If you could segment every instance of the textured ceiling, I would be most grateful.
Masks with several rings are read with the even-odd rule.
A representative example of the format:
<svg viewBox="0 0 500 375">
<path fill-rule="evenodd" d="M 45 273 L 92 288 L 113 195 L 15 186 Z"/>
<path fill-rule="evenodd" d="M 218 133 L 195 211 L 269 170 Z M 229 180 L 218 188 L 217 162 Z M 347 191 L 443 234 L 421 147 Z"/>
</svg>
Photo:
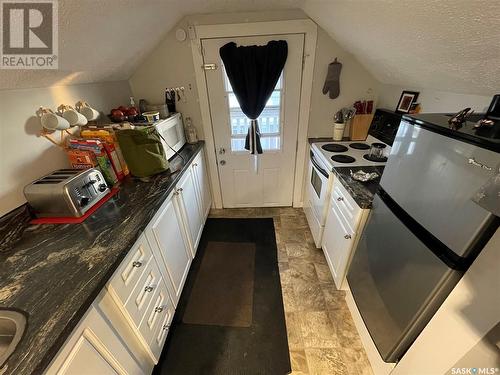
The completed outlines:
<svg viewBox="0 0 500 375">
<path fill-rule="evenodd" d="M 298 8 L 299 0 L 124 0 L 59 0 L 59 70 L 0 70 L 0 89 L 43 87 L 58 85 L 113 81 L 128 79 L 145 56 L 151 52 L 164 36 L 183 16 L 191 14 Z"/>
<path fill-rule="evenodd" d="M 452 92 L 490 95 L 500 91 L 500 1 L 496 0 L 339 0 L 325 1 L 315 0 L 305 0 L 302 7 L 306 14 L 322 27 L 342 46 L 351 53 L 381 82 L 410 87 L 432 88 Z"/>
<path fill-rule="evenodd" d="M 145 55 L 149 54 L 167 32 L 184 16 L 190 14 L 300 8 L 331 35 L 337 42 L 350 52 L 381 82 L 403 86 L 433 88 L 448 91 L 489 95 L 500 89 L 500 1 L 488 0 L 317 0 L 77 0 L 59 0 L 59 71 L 0 71 L 0 89 L 35 87 L 128 79 Z"/>
</svg>

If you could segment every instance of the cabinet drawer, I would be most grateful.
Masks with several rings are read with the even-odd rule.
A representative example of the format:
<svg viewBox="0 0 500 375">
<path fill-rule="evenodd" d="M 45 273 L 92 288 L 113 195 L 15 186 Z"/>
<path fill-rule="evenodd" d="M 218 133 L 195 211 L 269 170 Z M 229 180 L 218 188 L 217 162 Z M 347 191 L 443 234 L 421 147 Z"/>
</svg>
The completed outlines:
<svg viewBox="0 0 500 375">
<path fill-rule="evenodd" d="M 361 212 L 361 208 L 356 204 L 354 200 L 349 194 L 345 188 L 341 184 L 339 180 L 335 180 L 332 191 L 332 195 L 331 200 L 335 202 L 345 218 L 346 218 L 351 228 L 355 228 L 359 218 Z"/>
<path fill-rule="evenodd" d="M 144 273 L 146 266 L 150 261 L 152 257 L 152 252 L 148 242 L 144 234 L 141 235 L 115 273 L 109 283 L 117 295 L 125 305 L 138 281 Z"/>
<path fill-rule="evenodd" d="M 144 273 L 134 289 L 130 297 L 125 305 L 125 308 L 136 326 L 139 327 L 145 315 L 152 300 L 156 290 L 158 290 L 161 284 L 161 275 L 154 259 L 148 264 Z"/>
<path fill-rule="evenodd" d="M 165 313 L 161 317 L 160 324 L 157 326 L 156 331 L 149 344 L 152 351 L 158 360 L 160 356 L 167 337 L 170 329 L 170 325 L 172 321 L 174 313 L 174 308 L 172 304 Z"/>
<path fill-rule="evenodd" d="M 162 281 L 154 294 L 150 305 L 140 325 L 139 330 L 149 345 L 152 352 L 158 361 L 162 349 L 164 341 L 174 314 L 175 310 L 174 306 L 172 302 L 165 284 Z"/>
</svg>

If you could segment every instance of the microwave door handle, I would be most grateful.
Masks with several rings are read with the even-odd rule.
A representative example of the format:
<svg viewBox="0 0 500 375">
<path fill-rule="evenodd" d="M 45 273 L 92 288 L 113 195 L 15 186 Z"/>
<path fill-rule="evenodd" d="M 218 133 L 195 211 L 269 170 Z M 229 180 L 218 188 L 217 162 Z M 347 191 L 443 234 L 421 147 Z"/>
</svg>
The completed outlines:
<svg viewBox="0 0 500 375">
<path fill-rule="evenodd" d="M 314 155 L 312 151 L 310 151 L 310 159 L 315 168 L 326 178 L 330 177 L 329 176 L 327 172 L 320 166 L 316 160 L 315 161 Z"/>
</svg>

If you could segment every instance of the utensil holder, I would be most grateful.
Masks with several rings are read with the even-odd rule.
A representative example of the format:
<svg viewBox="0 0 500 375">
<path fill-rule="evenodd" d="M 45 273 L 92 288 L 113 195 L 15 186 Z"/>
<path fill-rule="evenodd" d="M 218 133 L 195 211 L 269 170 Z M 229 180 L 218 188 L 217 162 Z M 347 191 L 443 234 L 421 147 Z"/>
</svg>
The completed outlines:
<svg viewBox="0 0 500 375">
<path fill-rule="evenodd" d="M 345 123 L 334 123 L 333 136 L 333 140 L 336 141 L 342 141 L 345 128 Z"/>
</svg>

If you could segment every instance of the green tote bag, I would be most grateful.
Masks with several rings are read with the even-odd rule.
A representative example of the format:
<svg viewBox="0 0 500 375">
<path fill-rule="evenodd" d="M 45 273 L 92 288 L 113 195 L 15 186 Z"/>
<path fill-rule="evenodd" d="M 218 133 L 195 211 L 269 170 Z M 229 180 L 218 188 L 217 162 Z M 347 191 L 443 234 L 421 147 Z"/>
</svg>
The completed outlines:
<svg viewBox="0 0 500 375">
<path fill-rule="evenodd" d="M 169 164 L 162 144 L 159 136 L 155 128 L 150 125 L 145 127 L 137 127 L 133 129 L 116 130 L 116 134 L 124 158 L 132 175 L 139 177 L 148 177 L 163 172 L 169 168 Z"/>
</svg>

